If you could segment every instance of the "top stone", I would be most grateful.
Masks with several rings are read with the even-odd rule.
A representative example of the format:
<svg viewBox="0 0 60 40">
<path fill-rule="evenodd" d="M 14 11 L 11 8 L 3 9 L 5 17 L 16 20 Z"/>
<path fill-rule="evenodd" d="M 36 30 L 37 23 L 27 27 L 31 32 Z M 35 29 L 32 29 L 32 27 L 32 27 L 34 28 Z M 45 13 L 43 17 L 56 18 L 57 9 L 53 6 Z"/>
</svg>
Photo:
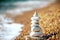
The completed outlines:
<svg viewBox="0 0 60 40">
<path fill-rule="evenodd" d="M 33 15 L 33 17 L 31 17 L 31 20 L 39 20 L 41 18 L 39 17 L 37 12 L 36 11 Z"/>
<path fill-rule="evenodd" d="M 33 16 L 35 17 L 39 17 L 37 12 L 35 11 Z"/>
</svg>

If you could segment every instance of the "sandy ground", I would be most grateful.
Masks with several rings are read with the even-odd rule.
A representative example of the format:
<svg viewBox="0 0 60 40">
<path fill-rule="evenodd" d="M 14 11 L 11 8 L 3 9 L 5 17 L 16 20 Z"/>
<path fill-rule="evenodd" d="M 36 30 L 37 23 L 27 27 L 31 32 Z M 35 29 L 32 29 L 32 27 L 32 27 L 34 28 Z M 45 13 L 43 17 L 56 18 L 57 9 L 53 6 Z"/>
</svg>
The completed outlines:
<svg viewBox="0 0 60 40">
<path fill-rule="evenodd" d="M 37 10 L 38 15 L 39 13 L 40 18 L 41 18 L 39 22 L 42 29 L 42 32 L 45 34 L 50 34 L 55 32 L 59 33 L 57 34 L 58 38 L 57 36 L 56 40 L 60 40 L 60 35 L 59 30 L 60 32 L 60 26 L 59 28 L 60 24 L 60 4 L 59 6 L 60 3 L 57 3 L 53 4 L 49 6 L 42 9 L 38 9 L 26 12 L 25 11 L 23 15 L 18 15 L 14 17 L 13 18 L 16 23 L 21 23 L 25 25 L 22 32 L 21 31 L 21 35 L 20 35 L 15 39 L 18 40 L 25 40 L 24 36 L 29 35 L 30 31 L 30 23 L 31 25 L 30 21 L 31 22 L 30 18 L 31 18 L 35 10 L 36 12 Z M 51 40 L 54 40 L 54 38 L 53 36 Z"/>
</svg>

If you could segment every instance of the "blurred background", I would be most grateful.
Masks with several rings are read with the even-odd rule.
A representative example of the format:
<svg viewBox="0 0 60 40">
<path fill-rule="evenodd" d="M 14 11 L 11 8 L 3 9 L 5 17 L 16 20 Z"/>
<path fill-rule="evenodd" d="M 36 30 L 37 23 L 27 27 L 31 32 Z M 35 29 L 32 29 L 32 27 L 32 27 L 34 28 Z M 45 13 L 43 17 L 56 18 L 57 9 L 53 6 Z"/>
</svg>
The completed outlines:
<svg viewBox="0 0 60 40">
<path fill-rule="evenodd" d="M 33 10 L 39 8 L 45 7 L 46 5 L 55 1 L 56 0 L 0 0 L 0 14 L 8 13 L 13 14 L 19 14 L 24 12 L 25 11 Z"/>
</svg>

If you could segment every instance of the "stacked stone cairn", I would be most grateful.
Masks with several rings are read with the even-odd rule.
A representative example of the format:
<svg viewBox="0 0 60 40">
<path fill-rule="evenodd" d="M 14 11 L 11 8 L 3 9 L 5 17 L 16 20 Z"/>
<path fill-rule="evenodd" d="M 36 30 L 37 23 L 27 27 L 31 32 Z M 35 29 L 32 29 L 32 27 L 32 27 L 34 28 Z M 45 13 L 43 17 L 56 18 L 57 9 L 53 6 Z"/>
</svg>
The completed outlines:
<svg viewBox="0 0 60 40">
<path fill-rule="evenodd" d="M 32 20 L 31 23 L 32 23 L 31 26 L 31 30 L 30 37 L 33 38 L 40 39 L 42 34 L 41 29 L 39 25 L 39 21 L 40 17 L 38 15 L 36 11 L 31 19 Z"/>
</svg>

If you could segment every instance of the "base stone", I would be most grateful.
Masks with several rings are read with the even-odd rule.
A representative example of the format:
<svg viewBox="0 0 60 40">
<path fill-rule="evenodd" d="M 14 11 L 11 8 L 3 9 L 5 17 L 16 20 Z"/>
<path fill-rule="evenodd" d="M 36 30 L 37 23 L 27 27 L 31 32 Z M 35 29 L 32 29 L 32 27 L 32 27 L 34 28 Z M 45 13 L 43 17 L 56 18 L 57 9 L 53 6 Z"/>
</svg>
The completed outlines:
<svg viewBox="0 0 60 40">
<path fill-rule="evenodd" d="M 40 37 L 30 37 L 28 34 L 26 37 L 25 35 L 25 40 L 47 40 Z"/>
</svg>

